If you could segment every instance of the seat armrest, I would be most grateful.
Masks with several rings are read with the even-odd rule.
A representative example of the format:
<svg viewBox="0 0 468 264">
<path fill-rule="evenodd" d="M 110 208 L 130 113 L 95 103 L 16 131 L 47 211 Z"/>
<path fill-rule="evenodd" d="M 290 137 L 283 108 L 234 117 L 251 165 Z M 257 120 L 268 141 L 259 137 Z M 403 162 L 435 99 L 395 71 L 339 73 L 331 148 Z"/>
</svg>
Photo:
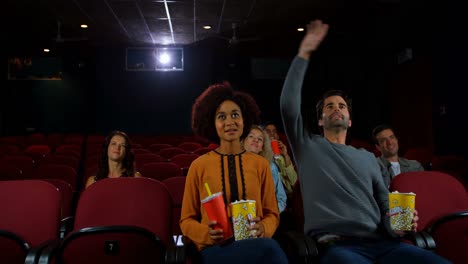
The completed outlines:
<svg viewBox="0 0 468 264">
<path fill-rule="evenodd" d="M 436 248 L 436 243 L 433 237 L 428 232 L 424 231 L 420 232 L 422 236 L 425 241 L 426 245 L 426 249 L 433 250 Z"/>
<path fill-rule="evenodd" d="M 44 243 L 39 246 L 39 247 L 32 249 L 37 251 L 36 253 L 32 252 L 28 253 L 25 264 L 26 263 L 45 264 L 51 263 L 51 259 L 59 245 L 60 245 L 60 240 L 51 240 Z M 29 262 L 32 261 L 34 262 Z"/>
<path fill-rule="evenodd" d="M 434 231 L 439 225 L 452 220 L 462 218 L 468 218 L 468 211 L 463 211 L 459 212 L 453 213 L 446 215 L 445 215 L 436 220 L 434 223 L 427 228 L 427 232 L 429 233 L 433 233 Z"/>
<path fill-rule="evenodd" d="M 402 238 L 402 239 L 410 241 L 412 244 L 420 248 L 426 249 L 427 247 L 425 237 L 427 233 L 423 234 L 423 232 L 407 232 Z"/>
<path fill-rule="evenodd" d="M 59 234 L 60 239 L 64 239 L 67 234 L 73 229 L 74 217 L 72 216 L 68 216 L 70 217 L 63 218 L 60 223 L 60 227 Z"/>
<path fill-rule="evenodd" d="M 427 249 L 434 250 L 436 247 L 436 243 L 434 239 L 431 234 L 433 234 L 438 227 L 443 224 L 454 220 L 464 218 L 468 218 L 468 211 L 460 211 L 462 212 L 458 212 L 445 215 L 437 219 L 433 224 L 428 227 L 425 231 L 421 232 L 423 236 L 426 241 L 427 247 Z"/>
<path fill-rule="evenodd" d="M 278 241 L 288 257 L 291 263 L 312 263 L 317 261 L 319 253 L 318 248 L 317 242 L 311 237 L 301 233 L 292 231 L 293 232 L 286 232 L 279 234 Z"/>
<path fill-rule="evenodd" d="M 202 263 L 201 253 L 198 250 L 194 242 L 184 235 L 182 238 L 183 246 L 183 256 L 189 263 L 194 264 L 198 264 Z"/>
<path fill-rule="evenodd" d="M 186 247 L 184 246 L 178 246 L 175 244 L 170 244 L 172 245 L 168 246 L 166 250 L 165 261 L 166 264 L 180 264 L 185 263 L 186 259 Z"/>
</svg>

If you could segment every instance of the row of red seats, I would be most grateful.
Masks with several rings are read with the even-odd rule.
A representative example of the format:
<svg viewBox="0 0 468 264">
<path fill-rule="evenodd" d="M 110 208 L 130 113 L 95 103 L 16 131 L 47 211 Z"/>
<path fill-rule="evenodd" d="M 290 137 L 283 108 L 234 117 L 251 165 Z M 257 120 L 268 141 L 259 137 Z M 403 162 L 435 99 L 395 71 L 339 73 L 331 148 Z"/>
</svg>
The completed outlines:
<svg viewBox="0 0 468 264">
<path fill-rule="evenodd" d="M 48 145 L 54 149 L 55 148 L 63 144 L 73 144 L 82 145 L 85 141 L 85 136 L 81 134 L 69 134 L 53 133 L 46 135 L 43 133 L 35 133 L 25 136 L 9 136 L 0 138 L 0 145 L 14 145 L 19 146 L 22 150 L 28 146 L 33 145 Z"/>
<path fill-rule="evenodd" d="M 64 180 L 72 186 L 73 190 L 77 190 L 77 186 L 85 182 L 89 176 L 96 175 L 97 171 L 97 165 L 91 166 L 86 169 L 85 177 L 81 181 L 75 169 L 67 165 L 61 164 L 41 163 L 37 168 L 33 166 L 33 161 L 30 157 L 24 156 L 14 156 L 0 159 L 0 180 L 31 179 L 42 179 L 47 178 L 60 179 Z M 141 160 L 137 160 L 137 170 L 145 177 L 161 180 L 177 176 L 186 176 L 189 167 L 193 160 L 199 157 L 199 155 L 193 154 L 178 154 L 169 162 L 162 159 L 159 160 L 149 159 L 145 161 Z"/>
<path fill-rule="evenodd" d="M 146 178 L 127 178 L 107 179 L 97 182 L 81 193 L 74 217 L 62 222 L 63 217 L 60 213 L 62 209 L 63 194 L 66 190 L 49 182 L 37 180 L 9 181 L 0 181 L 0 232 L 0 263 L 7 263 L 53 263 L 57 261 L 64 263 L 164 263 L 175 257 L 175 243 L 172 235 L 179 235 L 178 222 L 186 177 L 175 177 L 162 182 Z M 61 240 L 60 235 L 61 224 L 73 220 L 72 228 L 66 231 Z"/>
<path fill-rule="evenodd" d="M 63 144 L 74 144 L 81 145 L 86 142 L 86 144 L 102 144 L 106 136 L 97 134 L 86 135 L 82 134 L 72 134 L 52 133 L 47 135 L 43 133 L 34 133 L 26 136 L 12 136 L 0 137 L 0 145 L 4 145 L 7 144 L 20 146 L 22 149 L 31 145 L 48 145 L 54 148 Z M 210 142 L 203 138 L 192 135 L 175 135 L 135 135 L 131 136 L 133 143 L 141 145 L 145 147 L 155 143 L 165 143 L 173 146 L 177 146 L 181 143 L 186 142 L 197 142 L 203 145 L 208 145 Z"/>
</svg>

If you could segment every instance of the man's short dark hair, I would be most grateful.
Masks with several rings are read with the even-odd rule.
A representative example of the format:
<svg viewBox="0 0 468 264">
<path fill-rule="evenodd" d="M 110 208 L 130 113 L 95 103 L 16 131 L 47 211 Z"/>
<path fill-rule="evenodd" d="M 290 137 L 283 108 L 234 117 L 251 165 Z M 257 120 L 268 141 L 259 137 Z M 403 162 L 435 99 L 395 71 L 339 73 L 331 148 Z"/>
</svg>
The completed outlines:
<svg viewBox="0 0 468 264">
<path fill-rule="evenodd" d="M 266 126 L 270 125 L 274 125 L 277 129 L 277 124 L 276 126 L 275 122 L 271 121 L 267 121 L 263 123 L 262 126 L 264 128 L 266 128 Z"/>
<path fill-rule="evenodd" d="M 377 137 L 378 134 L 384 130 L 390 129 L 394 134 L 394 131 L 392 127 L 390 125 L 386 124 L 382 124 L 375 127 L 372 132 L 372 138 L 374 142 L 374 143 L 378 145 L 379 143 L 376 137 Z"/>
<path fill-rule="evenodd" d="M 352 111 L 352 104 L 351 100 L 345 92 L 341 90 L 329 90 L 324 93 L 319 101 L 317 102 L 316 107 L 317 121 L 321 120 L 322 118 L 324 102 L 326 98 L 333 96 L 339 96 L 343 98 L 347 105 L 348 111 L 350 115 L 350 119 L 351 121 Z"/>
</svg>

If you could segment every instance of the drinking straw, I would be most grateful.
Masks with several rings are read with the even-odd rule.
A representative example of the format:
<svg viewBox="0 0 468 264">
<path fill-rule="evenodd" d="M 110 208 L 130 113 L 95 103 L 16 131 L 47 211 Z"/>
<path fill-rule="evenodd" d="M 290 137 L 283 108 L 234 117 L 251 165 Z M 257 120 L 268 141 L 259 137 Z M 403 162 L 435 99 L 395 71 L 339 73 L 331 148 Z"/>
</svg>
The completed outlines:
<svg viewBox="0 0 468 264">
<path fill-rule="evenodd" d="M 212 194 L 207 182 L 204 183 L 204 184 L 209 196 L 213 195 Z"/>
</svg>

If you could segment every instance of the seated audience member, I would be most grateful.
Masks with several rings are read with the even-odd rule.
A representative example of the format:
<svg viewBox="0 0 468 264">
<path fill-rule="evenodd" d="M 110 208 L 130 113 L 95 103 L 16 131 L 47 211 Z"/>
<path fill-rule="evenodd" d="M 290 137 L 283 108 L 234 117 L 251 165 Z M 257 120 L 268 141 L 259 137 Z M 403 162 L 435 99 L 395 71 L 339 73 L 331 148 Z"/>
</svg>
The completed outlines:
<svg viewBox="0 0 468 264">
<path fill-rule="evenodd" d="M 406 159 L 398 156 L 399 147 L 398 140 L 393 130 L 390 126 L 386 125 L 380 125 L 373 129 L 372 133 L 374 142 L 377 149 L 381 152 L 381 156 L 377 158 L 379 164 L 383 175 L 385 185 L 389 186 L 392 179 L 396 176 L 401 173 L 415 171 L 423 171 L 424 169 L 422 165 L 418 161 Z"/>
<path fill-rule="evenodd" d="M 276 126 L 271 122 L 267 122 L 264 127 L 266 132 L 269 136 L 271 140 L 277 140 L 280 150 L 280 156 L 275 157 L 274 161 L 278 167 L 283 185 L 286 192 L 288 194 L 292 193 L 294 185 L 297 180 L 297 174 L 294 167 L 290 157 L 288 153 L 287 145 L 280 140 L 277 130 Z"/>
<path fill-rule="evenodd" d="M 216 149 L 201 156 L 192 163 L 188 172 L 182 205 L 180 225 L 183 234 L 192 241 L 200 252 L 203 263 L 288 263 L 287 258 L 277 242 L 271 238 L 279 223 L 279 215 L 275 195 L 274 183 L 268 161 L 262 157 L 244 150 L 241 143 L 250 131 L 251 125 L 258 120 L 259 109 L 252 97 L 245 93 L 235 90 L 227 83 L 212 85 L 197 98 L 192 109 L 192 128 L 194 133 L 220 145 Z M 209 195 L 204 183 L 210 187 L 212 193 L 222 192 L 223 198 L 226 205 L 239 200 L 256 200 L 256 216 L 250 221 L 252 238 L 236 241 L 225 236 L 220 228 L 215 228 L 216 222 L 210 221 L 204 208 L 200 202 Z"/>
<path fill-rule="evenodd" d="M 319 90 L 313 84 L 303 88 L 303 83 L 309 62 L 328 32 L 328 25 L 319 20 L 310 23 L 299 47 L 298 53 L 291 65 L 285 81 L 280 99 L 281 112 L 286 132 L 299 169 L 300 184 L 304 211 L 304 233 L 316 239 L 321 249 L 320 263 L 325 264 L 356 263 L 419 263 L 445 264 L 450 262 L 432 252 L 400 241 L 399 235 L 404 235 L 404 231 L 394 231 L 390 229 L 388 211 L 388 189 L 384 184 L 382 174 L 374 155 L 363 149 L 357 149 L 346 144 L 347 133 L 352 124 L 352 107 L 351 102 L 344 92 L 339 90 L 330 90 L 325 93 L 316 105 L 318 125 L 322 130 L 322 135 L 312 132 L 304 122 L 301 110 L 301 103 L 311 102 L 309 99 L 302 99 L 302 88 L 311 92 Z M 412 222 L 412 230 L 416 230 L 418 218 L 416 210 Z"/>
<path fill-rule="evenodd" d="M 262 156 L 270 163 L 270 168 L 273 176 L 275 188 L 276 197 L 278 205 L 279 213 L 283 212 L 286 206 L 287 199 L 282 182 L 281 183 L 278 167 L 274 161 L 273 154 L 268 134 L 259 126 L 253 125 L 250 132 L 247 136 L 244 141 L 244 149 L 246 150 Z"/>
<path fill-rule="evenodd" d="M 106 138 L 103 144 L 99 162 L 97 175 L 89 177 L 86 183 L 86 188 L 95 182 L 102 179 L 106 178 L 129 177 L 141 177 L 140 173 L 135 171 L 134 166 L 134 155 L 131 148 L 131 144 L 126 133 L 119 131 L 112 131 Z"/>
</svg>

